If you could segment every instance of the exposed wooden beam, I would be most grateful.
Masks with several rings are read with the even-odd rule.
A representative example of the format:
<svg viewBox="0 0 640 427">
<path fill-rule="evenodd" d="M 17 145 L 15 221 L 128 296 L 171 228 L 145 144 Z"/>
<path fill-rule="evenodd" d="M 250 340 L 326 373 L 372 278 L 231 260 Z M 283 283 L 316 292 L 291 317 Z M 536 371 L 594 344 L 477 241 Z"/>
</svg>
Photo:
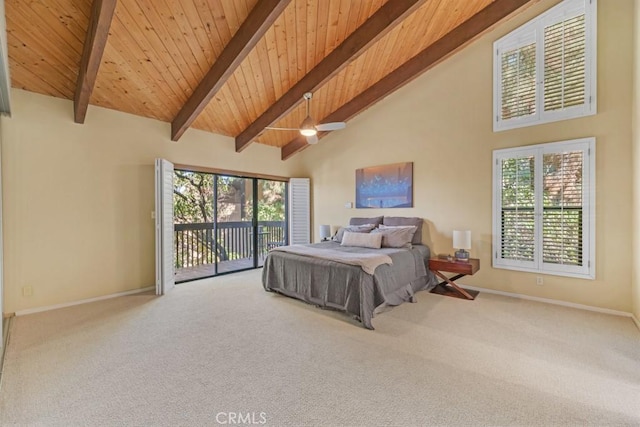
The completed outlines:
<svg viewBox="0 0 640 427">
<path fill-rule="evenodd" d="M 406 17 L 422 5 L 427 0 L 393 0 L 387 2 L 308 73 L 285 93 L 282 97 L 236 137 L 236 151 L 240 152 L 253 142 L 253 140 L 263 132 L 265 128 L 272 125 L 287 114 L 300 103 L 305 92 L 313 92 L 336 74 L 392 29 Z"/>
<path fill-rule="evenodd" d="M 414 79 L 486 31 L 509 15 L 528 3 L 534 3 L 538 0 L 496 0 L 461 24 L 408 61 L 344 105 L 324 118 L 319 122 L 347 121 Z M 281 148 L 281 160 L 286 160 L 309 146 L 304 137 L 299 136 Z M 318 132 L 318 139 L 324 136 L 329 132 Z"/>
<path fill-rule="evenodd" d="M 90 98 L 92 93 L 106 43 L 110 27 L 116 6 L 117 0 L 93 0 L 91 15 L 84 44 L 83 53 L 80 65 L 74 99 L 74 121 L 77 123 L 84 123 Z"/>
<path fill-rule="evenodd" d="M 268 30 L 290 2 L 292 0 L 260 0 L 251 11 L 245 20 L 187 101 L 172 122 L 172 140 L 177 141 L 205 108 L 211 100 Z"/>
</svg>

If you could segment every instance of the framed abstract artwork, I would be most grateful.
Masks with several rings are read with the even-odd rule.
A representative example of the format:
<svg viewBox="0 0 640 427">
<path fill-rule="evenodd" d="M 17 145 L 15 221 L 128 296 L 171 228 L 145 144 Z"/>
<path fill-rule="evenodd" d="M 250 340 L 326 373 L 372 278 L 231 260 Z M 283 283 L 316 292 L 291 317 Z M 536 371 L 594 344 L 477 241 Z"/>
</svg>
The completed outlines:
<svg viewBox="0 0 640 427">
<path fill-rule="evenodd" d="M 413 207 L 413 162 L 405 162 L 364 168 L 356 170 L 356 208 L 398 208 Z"/>
</svg>

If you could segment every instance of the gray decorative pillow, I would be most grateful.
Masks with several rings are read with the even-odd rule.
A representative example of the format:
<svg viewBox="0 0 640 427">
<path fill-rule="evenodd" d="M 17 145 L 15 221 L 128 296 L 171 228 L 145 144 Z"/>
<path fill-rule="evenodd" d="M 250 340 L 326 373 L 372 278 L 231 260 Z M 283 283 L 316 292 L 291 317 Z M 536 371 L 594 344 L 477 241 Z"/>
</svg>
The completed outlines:
<svg viewBox="0 0 640 427">
<path fill-rule="evenodd" d="M 377 234 L 371 233 L 357 233 L 345 231 L 344 235 L 342 239 L 341 246 L 351 246 L 368 248 L 379 249 L 381 246 L 382 239 L 382 235 L 378 233 Z"/>
<path fill-rule="evenodd" d="M 400 248 L 405 247 L 411 247 L 412 238 L 416 230 L 415 226 L 410 227 L 397 227 L 381 229 L 376 229 L 371 232 L 373 234 L 382 234 L 382 247 Z"/>
<path fill-rule="evenodd" d="M 373 224 L 375 228 L 376 227 L 381 224 L 383 223 L 383 216 L 379 216 L 377 217 L 367 218 L 363 218 L 355 217 L 351 218 L 349 222 L 349 225 L 354 225 Z"/>
<path fill-rule="evenodd" d="M 381 230 L 400 229 L 410 229 L 412 236 L 413 240 L 413 236 L 417 230 L 417 228 L 415 225 L 397 226 L 390 226 L 382 224 L 377 227 Z"/>
<path fill-rule="evenodd" d="M 416 230 L 413 236 L 411 243 L 416 244 L 422 244 L 422 231 L 423 219 L 418 217 L 391 217 L 385 216 L 382 223 L 386 226 L 406 226 L 411 225 L 416 226 Z"/>
<path fill-rule="evenodd" d="M 362 225 L 355 225 L 344 227 L 340 227 L 340 228 L 334 237 L 333 240 L 341 244 L 345 231 L 356 233 L 368 233 L 376 227 L 372 224 L 364 224 Z"/>
</svg>

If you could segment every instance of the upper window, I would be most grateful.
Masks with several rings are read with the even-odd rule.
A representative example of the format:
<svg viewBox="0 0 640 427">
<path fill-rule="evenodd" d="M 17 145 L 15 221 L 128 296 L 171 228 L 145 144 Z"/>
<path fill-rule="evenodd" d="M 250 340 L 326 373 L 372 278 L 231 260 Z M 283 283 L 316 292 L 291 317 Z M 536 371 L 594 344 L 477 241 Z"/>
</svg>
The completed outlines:
<svg viewBox="0 0 640 427">
<path fill-rule="evenodd" d="M 505 36 L 494 43 L 494 131 L 502 130 L 596 114 L 596 0 L 566 0 Z"/>
<path fill-rule="evenodd" d="M 493 220 L 494 250 L 493 267 L 595 279 L 595 138 L 576 140 L 494 151 L 494 199 Z"/>
</svg>

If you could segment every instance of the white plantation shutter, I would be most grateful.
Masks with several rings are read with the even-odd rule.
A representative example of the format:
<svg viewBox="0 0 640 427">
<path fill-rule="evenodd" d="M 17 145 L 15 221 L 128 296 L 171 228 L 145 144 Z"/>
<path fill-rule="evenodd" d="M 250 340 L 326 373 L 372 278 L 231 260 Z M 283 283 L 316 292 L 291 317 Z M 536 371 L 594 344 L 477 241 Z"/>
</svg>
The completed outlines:
<svg viewBox="0 0 640 427">
<path fill-rule="evenodd" d="M 515 34 L 507 41 L 501 44 L 497 50 L 497 55 L 499 62 L 498 79 L 501 83 L 498 95 L 499 116 L 502 121 L 512 120 L 519 121 L 529 121 L 531 117 L 535 118 L 536 112 L 536 33 L 532 30 L 526 29 Z"/>
<path fill-rule="evenodd" d="M 543 186 L 542 201 L 542 262 L 544 270 L 567 272 L 578 274 L 588 274 L 593 236 L 589 225 L 594 212 L 590 211 L 594 203 L 592 186 L 595 182 L 592 176 L 592 149 L 588 143 L 575 143 L 566 146 L 561 150 L 543 150 L 542 159 L 542 178 Z"/>
<path fill-rule="evenodd" d="M 155 241 L 156 255 L 156 295 L 162 295 L 173 288 L 175 283 L 173 247 L 174 229 L 173 192 L 174 187 L 173 183 L 174 171 L 173 164 L 163 159 L 155 159 L 155 217 L 156 237 Z"/>
<path fill-rule="evenodd" d="M 586 85 L 585 76 L 585 50 L 586 46 L 585 17 L 584 14 L 553 24 L 544 28 L 544 111 L 555 111 L 585 104 Z"/>
<path fill-rule="evenodd" d="M 501 108 L 502 119 L 507 120 L 518 117 L 529 116 L 536 114 L 536 87 L 535 64 L 535 44 L 531 43 L 524 46 L 509 50 L 501 53 L 501 71 L 502 75 Z"/>
<path fill-rule="evenodd" d="M 501 198 L 501 247 L 500 256 L 503 260 L 508 261 L 514 265 L 533 265 L 535 252 L 534 238 L 535 226 L 535 199 L 534 195 L 535 189 L 534 175 L 535 161 L 534 156 L 523 153 L 518 156 L 511 156 L 500 159 L 501 177 L 500 186 Z"/>
<path fill-rule="evenodd" d="M 594 250 L 595 246 L 595 188 L 595 138 L 589 138 L 557 143 L 544 144 L 518 149 L 495 150 L 494 156 L 494 267 L 588 278 L 595 278 Z"/>
<path fill-rule="evenodd" d="M 495 42 L 494 81 L 494 131 L 572 118 L 596 113 L 595 91 L 596 83 L 596 46 L 595 42 L 596 0 L 566 0 Z"/>
<path fill-rule="evenodd" d="M 311 242 L 310 233 L 310 178 L 290 178 L 289 183 L 289 244 L 307 244 Z"/>
</svg>

